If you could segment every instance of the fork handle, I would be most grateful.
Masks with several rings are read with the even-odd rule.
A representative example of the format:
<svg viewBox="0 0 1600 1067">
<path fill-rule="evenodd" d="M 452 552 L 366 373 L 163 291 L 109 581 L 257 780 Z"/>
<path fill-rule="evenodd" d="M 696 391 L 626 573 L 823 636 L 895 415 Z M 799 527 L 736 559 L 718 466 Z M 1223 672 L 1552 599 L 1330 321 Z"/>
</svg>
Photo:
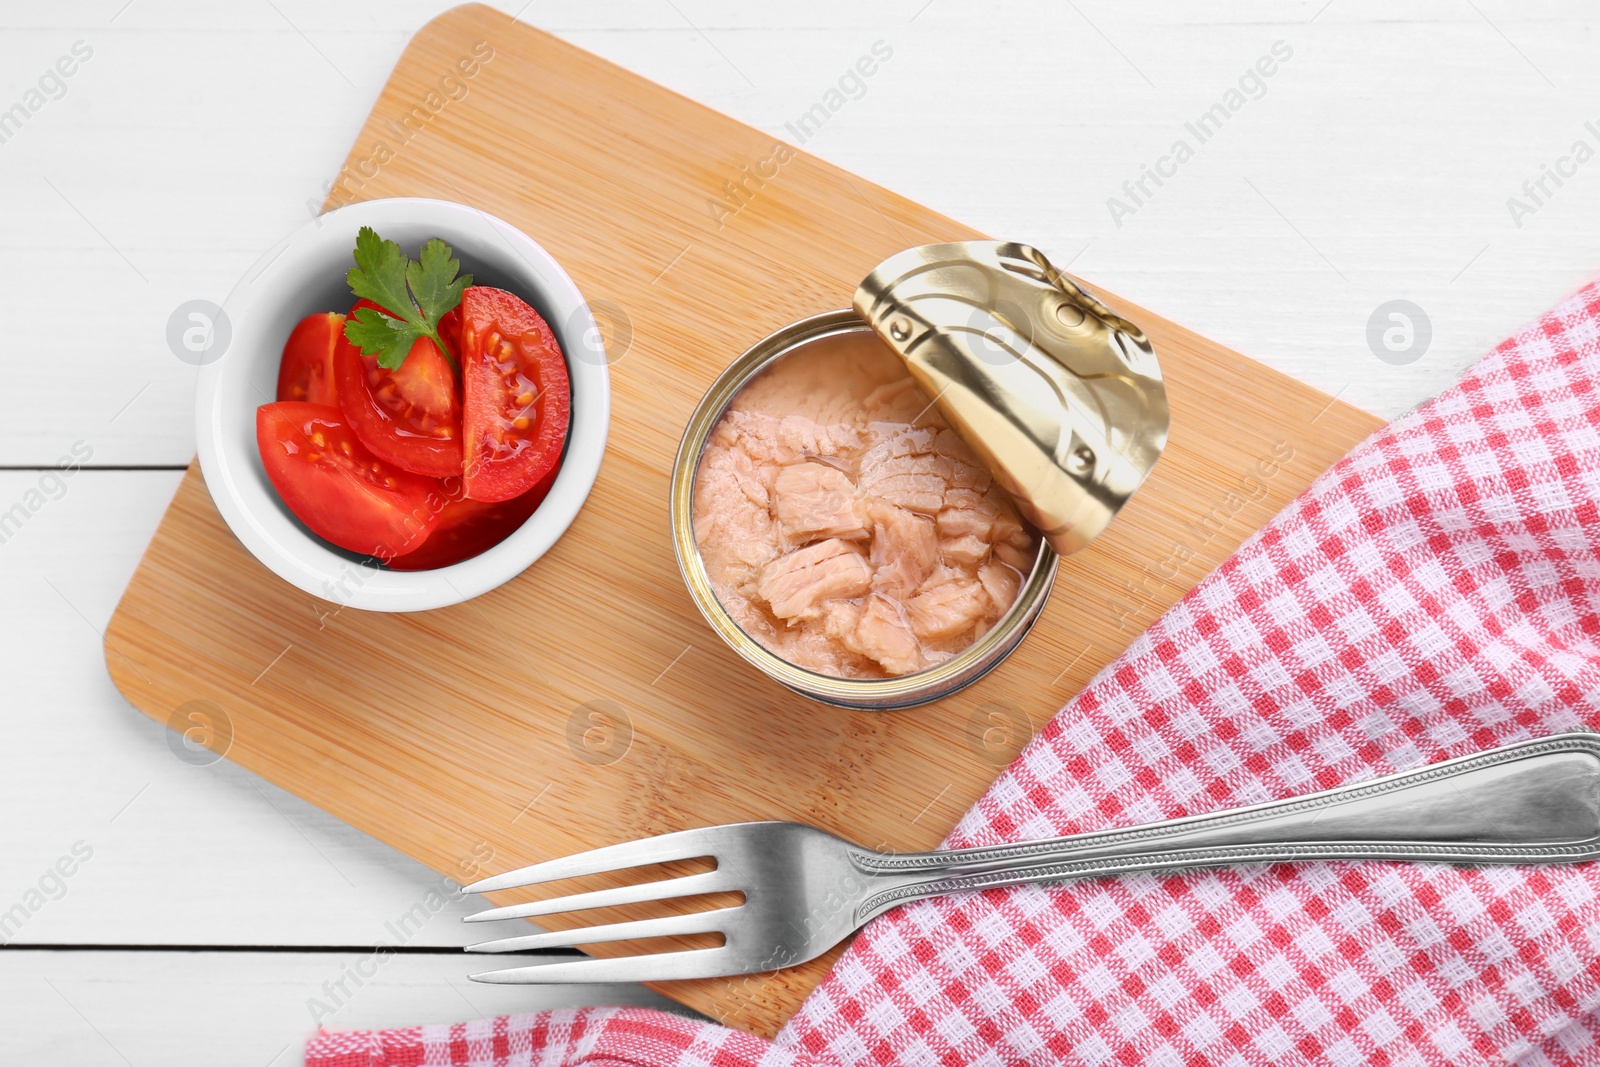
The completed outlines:
<svg viewBox="0 0 1600 1067">
<path fill-rule="evenodd" d="M 1139 872 L 1166 872 L 1201 867 L 1311 860 L 1379 859 L 1449 863 L 1567 863 L 1600 857 L 1600 733 L 1569 733 L 1513 744 L 1403 772 L 1289 799 L 1133 827 L 999 846 L 902 855 L 854 852 L 851 859 L 887 888 L 868 896 L 857 912 L 863 922 L 889 908 L 920 897 L 1026 883 L 1070 880 Z"/>
</svg>

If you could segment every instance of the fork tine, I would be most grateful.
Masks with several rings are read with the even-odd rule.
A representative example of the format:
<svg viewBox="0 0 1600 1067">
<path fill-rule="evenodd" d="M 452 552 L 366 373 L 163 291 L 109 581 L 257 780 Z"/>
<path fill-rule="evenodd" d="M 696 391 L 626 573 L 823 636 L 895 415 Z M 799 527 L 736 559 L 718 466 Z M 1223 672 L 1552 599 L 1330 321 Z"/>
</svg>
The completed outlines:
<svg viewBox="0 0 1600 1067">
<path fill-rule="evenodd" d="M 480 943 L 466 947 L 467 952 L 494 953 L 553 948 L 569 948 L 585 944 L 720 931 L 723 919 L 739 908 L 731 907 L 693 913 L 511 937 Z"/>
<path fill-rule="evenodd" d="M 463 917 L 465 922 L 486 922 L 555 914 L 620 905 L 676 898 L 731 889 L 736 887 L 731 871 L 718 870 L 704 873 L 552 898 L 544 900 L 489 909 Z"/>
<path fill-rule="evenodd" d="M 658 981 L 711 977 L 738 972 L 739 968 L 734 954 L 724 947 L 655 953 L 628 957 L 571 960 L 484 972 L 469 976 L 476 982 L 501 985 Z"/>
<path fill-rule="evenodd" d="M 475 893 L 491 892 L 549 881 L 678 860 L 714 855 L 710 849 L 712 833 L 704 829 L 691 829 L 598 848 L 535 864 L 479 880 L 464 887 L 464 892 Z"/>
</svg>

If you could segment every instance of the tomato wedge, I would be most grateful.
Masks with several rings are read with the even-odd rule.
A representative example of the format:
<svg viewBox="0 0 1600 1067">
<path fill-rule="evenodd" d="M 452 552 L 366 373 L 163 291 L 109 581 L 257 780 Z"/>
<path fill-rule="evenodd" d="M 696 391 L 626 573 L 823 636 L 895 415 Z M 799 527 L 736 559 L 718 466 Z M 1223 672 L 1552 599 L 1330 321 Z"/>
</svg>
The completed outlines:
<svg viewBox="0 0 1600 1067">
<path fill-rule="evenodd" d="M 392 371 L 379 367 L 375 357 L 366 356 L 340 333 L 334 355 L 334 379 L 340 408 L 362 443 L 378 458 L 409 472 L 439 478 L 461 474 L 463 459 L 460 404 L 457 399 L 454 374 L 447 360 L 430 339 L 418 339 L 399 368 Z M 362 307 L 379 307 L 363 299 L 351 309 L 351 318 Z"/>
<path fill-rule="evenodd" d="M 327 405 L 337 405 L 333 376 L 333 359 L 336 343 L 341 340 L 345 315 L 327 312 L 309 315 L 296 325 L 286 342 L 281 362 L 276 397 L 280 401 L 299 401 Z"/>
<path fill-rule="evenodd" d="M 441 512 L 437 528 L 420 547 L 407 554 L 388 561 L 390 569 L 406 571 L 424 570 L 451 565 L 478 555 L 502 541 L 523 524 L 542 502 L 554 480 L 554 470 L 538 486 L 508 501 L 488 503 L 459 497 L 445 504 Z"/>
<path fill-rule="evenodd" d="M 460 341 L 462 325 L 462 312 L 459 302 L 455 307 L 441 316 L 438 327 L 439 333 L 453 353 L 459 353 L 461 349 Z"/>
<path fill-rule="evenodd" d="M 337 407 L 302 402 L 279 402 L 261 406 L 256 414 L 258 447 L 268 476 L 285 504 L 313 533 L 342 548 L 386 560 L 413 551 L 429 537 L 439 523 L 438 490 L 439 482 L 388 465 L 363 447 Z"/>
<path fill-rule="evenodd" d="M 570 420 L 570 386 L 564 357 L 551 329 L 536 311 L 515 295 L 493 288 L 473 285 L 463 293 L 460 354 L 463 380 L 464 490 L 466 498 L 484 502 L 505 501 L 525 494 L 549 475 L 560 462 Z"/>
</svg>

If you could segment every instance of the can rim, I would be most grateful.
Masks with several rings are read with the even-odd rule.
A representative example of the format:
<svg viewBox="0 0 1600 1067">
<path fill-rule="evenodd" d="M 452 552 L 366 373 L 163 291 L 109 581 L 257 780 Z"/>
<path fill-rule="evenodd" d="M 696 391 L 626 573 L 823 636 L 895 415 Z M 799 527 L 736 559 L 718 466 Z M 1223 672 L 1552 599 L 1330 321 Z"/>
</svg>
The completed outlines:
<svg viewBox="0 0 1600 1067">
<path fill-rule="evenodd" d="M 701 454 L 711 433 L 738 392 L 760 371 L 804 344 L 837 334 L 860 332 L 876 337 L 872 328 L 850 309 L 815 314 L 784 326 L 752 345 L 720 373 L 691 413 L 674 460 L 670 489 L 670 518 L 674 551 L 686 586 L 701 615 L 734 651 L 761 671 L 791 689 L 829 704 L 869 710 L 892 710 L 935 700 L 977 679 L 1007 656 L 1031 627 L 1047 599 L 1054 580 L 1059 556 L 1042 537 L 1034 564 L 1006 613 L 976 641 L 947 661 L 915 673 L 879 679 L 839 678 L 796 666 L 764 647 L 732 619 L 713 589 L 695 538 L 693 522 L 694 487 Z"/>
</svg>

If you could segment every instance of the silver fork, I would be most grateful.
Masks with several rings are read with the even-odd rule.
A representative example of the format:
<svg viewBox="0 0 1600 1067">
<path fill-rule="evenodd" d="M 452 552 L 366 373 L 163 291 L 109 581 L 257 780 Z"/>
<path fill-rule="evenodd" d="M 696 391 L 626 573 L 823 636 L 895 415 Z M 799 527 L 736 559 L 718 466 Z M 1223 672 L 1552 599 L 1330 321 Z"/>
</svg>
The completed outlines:
<svg viewBox="0 0 1600 1067">
<path fill-rule="evenodd" d="M 710 857 L 717 867 L 708 872 L 500 907 L 466 917 L 469 923 L 530 917 L 730 891 L 743 892 L 743 904 L 704 911 L 506 938 L 470 946 L 469 952 L 510 952 L 693 934 L 722 934 L 722 946 L 550 963 L 476 974 L 474 980 L 496 984 L 659 981 L 771 971 L 815 958 L 883 911 L 917 898 L 1010 885 L 1230 865 L 1316 860 L 1376 859 L 1469 864 L 1568 863 L 1600 857 L 1600 733 L 1569 733 L 1511 745 L 1305 796 L 1128 828 L 1000 846 L 915 854 L 894 854 L 865 849 L 810 826 L 785 822 L 755 822 L 682 831 L 600 848 L 480 880 L 465 890 L 482 893 L 666 862 Z"/>
</svg>

